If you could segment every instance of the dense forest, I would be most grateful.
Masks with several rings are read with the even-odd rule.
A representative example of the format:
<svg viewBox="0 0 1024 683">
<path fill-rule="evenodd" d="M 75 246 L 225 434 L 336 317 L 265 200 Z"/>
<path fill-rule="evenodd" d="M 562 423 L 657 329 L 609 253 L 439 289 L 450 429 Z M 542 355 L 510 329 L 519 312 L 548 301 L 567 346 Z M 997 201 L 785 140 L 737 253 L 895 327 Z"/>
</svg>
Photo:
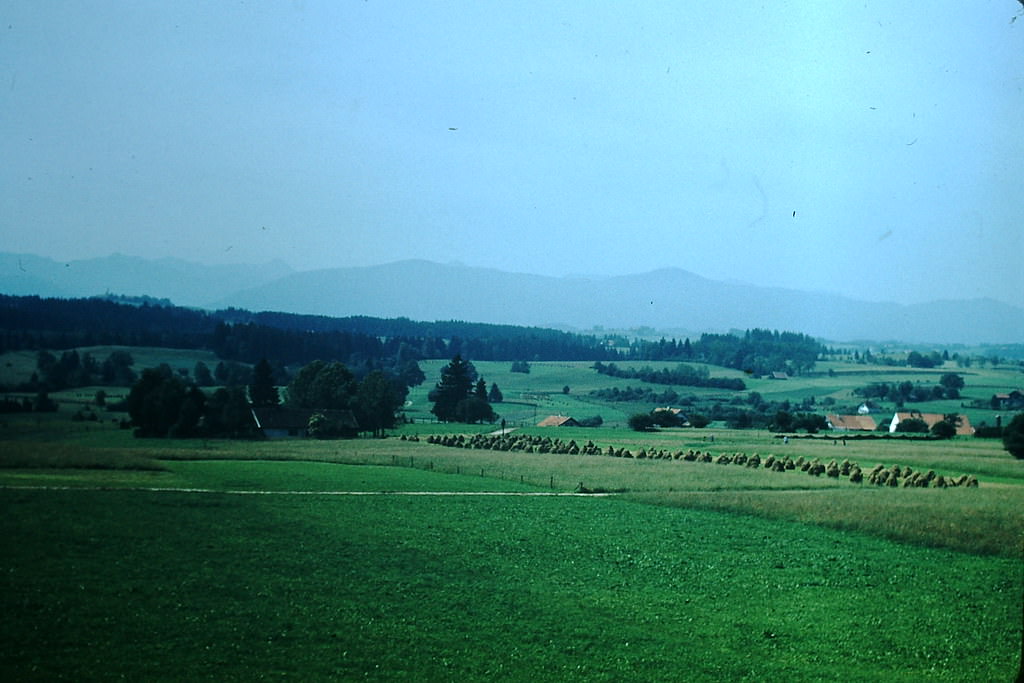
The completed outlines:
<svg viewBox="0 0 1024 683">
<path fill-rule="evenodd" d="M 336 359 L 359 366 L 369 360 L 391 358 L 401 355 L 416 359 L 451 357 L 458 354 L 478 360 L 615 360 L 620 354 L 595 337 L 540 328 L 461 322 L 416 322 L 404 319 L 389 320 L 366 317 L 333 318 L 282 313 L 253 313 L 235 308 L 211 312 L 164 305 L 133 305 L 101 299 L 59 299 L 0 295 L 0 352 L 17 350 L 60 349 L 101 345 L 152 346 L 211 350 L 225 360 L 253 363 L 264 357 L 288 364 L 308 363 L 316 359 Z"/>
<path fill-rule="evenodd" d="M 0 352 L 19 350 L 59 350 L 95 346 L 146 346 L 211 350 L 224 361 L 252 364 L 265 357 L 278 365 L 301 365 L 317 359 L 341 361 L 353 368 L 459 356 L 479 361 L 583 360 L 590 361 L 698 361 L 742 370 L 755 376 L 782 370 L 796 375 L 810 370 L 825 347 L 811 337 L 797 333 L 754 329 L 738 334 L 704 334 L 697 340 L 626 340 L 619 336 L 593 336 L 543 328 L 452 321 L 418 322 L 402 318 L 385 319 L 362 316 L 340 318 L 272 312 L 251 312 L 239 309 L 205 311 L 143 301 L 126 302 L 107 298 L 65 299 L 0 295 Z M 668 383 L 692 384 L 674 379 Z"/>
<path fill-rule="evenodd" d="M 799 333 L 755 329 L 746 331 L 743 335 L 705 333 L 695 342 L 662 339 L 656 342 L 636 339 L 632 344 L 626 357 L 630 359 L 658 361 L 698 361 L 735 369 L 759 376 L 775 372 L 786 372 L 793 375 L 799 375 L 811 370 L 821 354 L 826 352 L 827 348 L 812 337 Z"/>
</svg>

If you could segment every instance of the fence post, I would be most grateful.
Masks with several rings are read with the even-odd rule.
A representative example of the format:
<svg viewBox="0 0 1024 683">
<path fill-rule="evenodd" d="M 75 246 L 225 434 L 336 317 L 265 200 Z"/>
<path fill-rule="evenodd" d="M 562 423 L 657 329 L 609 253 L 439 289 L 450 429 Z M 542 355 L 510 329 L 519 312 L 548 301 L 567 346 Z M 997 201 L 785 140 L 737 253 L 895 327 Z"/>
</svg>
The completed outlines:
<svg viewBox="0 0 1024 683">
<path fill-rule="evenodd" d="M 554 483 L 553 476 L 551 476 L 550 479 L 550 488 L 554 489 Z"/>
</svg>

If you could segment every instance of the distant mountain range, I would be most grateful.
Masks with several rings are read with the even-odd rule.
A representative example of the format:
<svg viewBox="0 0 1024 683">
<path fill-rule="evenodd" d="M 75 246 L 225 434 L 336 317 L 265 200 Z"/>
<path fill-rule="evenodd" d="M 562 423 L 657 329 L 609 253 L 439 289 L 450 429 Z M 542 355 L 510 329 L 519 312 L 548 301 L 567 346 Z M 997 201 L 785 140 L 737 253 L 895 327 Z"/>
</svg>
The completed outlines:
<svg viewBox="0 0 1024 683">
<path fill-rule="evenodd" d="M 112 294 L 135 296 L 143 295 L 169 299 L 177 305 L 205 307 L 207 303 L 230 296 L 238 291 L 266 284 L 295 273 L 288 265 L 280 261 L 257 265 L 229 265 L 207 266 L 171 258 L 150 260 L 116 254 L 107 257 L 61 262 L 26 254 L 0 253 L 0 293 L 15 295 L 38 295 L 44 297 L 85 297 Z"/>
<path fill-rule="evenodd" d="M 171 299 L 175 304 L 212 309 L 231 307 L 335 316 L 404 317 L 419 321 L 448 320 L 555 327 L 576 330 L 649 328 L 678 336 L 756 327 L 801 332 L 834 341 L 871 340 L 945 344 L 1024 343 L 1024 309 L 993 300 L 938 301 L 926 304 L 871 303 L 829 294 L 715 281 L 678 269 L 665 269 L 629 276 L 559 278 L 413 260 L 375 266 L 296 272 L 280 261 L 257 265 L 205 266 L 174 259 L 147 260 L 121 255 L 62 263 L 34 256 L 0 253 L 0 294 L 78 297 L 106 294 L 143 295 Z"/>
</svg>

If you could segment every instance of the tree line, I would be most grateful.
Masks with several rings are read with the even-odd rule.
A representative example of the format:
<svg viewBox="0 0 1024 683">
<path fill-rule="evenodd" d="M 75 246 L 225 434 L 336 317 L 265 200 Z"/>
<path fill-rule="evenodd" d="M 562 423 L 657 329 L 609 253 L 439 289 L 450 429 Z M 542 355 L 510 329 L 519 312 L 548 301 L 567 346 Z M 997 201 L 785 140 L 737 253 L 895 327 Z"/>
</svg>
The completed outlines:
<svg viewBox="0 0 1024 683">
<path fill-rule="evenodd" d="M 927 401 L 960 398 L 960 391 L 965 385 L 963 377 L 956 373 L 946 373 L 941 376 L 939 383 L 934 385 L 923 385 L 908 381 L 900 382 L 876 382 L 854 389 L 853 393 L 866 399 L 877 399 L 891 401 L 900 406 L 908 402 L 923 402 Z"/>
<path fill-rule="evenodd" d="M 262 358 L 252 369 L 248 386 L 228 386 L 219 388 L 210 395 L 166 365 L 144 370 L 127 397 L 125 404 L 137 437 L 209 437 L 254 438 L 260 436 L 254 417 L 256 409 L 284 406 L 311 411 L 306 430 L 315 438 L 343 436 L 355 431 L 371 432 L 378 436 L 396 425 L 409 388 L 402 376 L 379 369 L 372 370 L 360 378 L 342 363 L 317 360 L 302 367 L 288 385 L 283 400 L 278 390 L 272 365 Z M 471 362 L 457 355 L 441 370 L 440 379 L 428 396 L 434 404 L 432 412 L 439 420 L 469 423 L 492 422 L 497 418 L 490 403 L 501 401 L 500 389 L 493 383 L 490 388 Z M 347 421 L 350 413 L 354 423 Z"/>
<path fill-rule="evenodd" d="M 360 378 L 341 362 L 316 360 L 302 367 L 286 387 L 283 398 L 279 392 L 274 369 L 269 361 L 262 359 L 251 368 L 248 385 L 226 385 L 208 394 L 196 383 L 175 372 L 167 365 L 146 369 L 132 386 L 124 405 L 137 437 L 205 437 L 256 438 L 261 436 L 254 418 L 254 409 L 284 407 L 309 411 L 310 417 L 307 426 L 310 435 L 323 438 L 350 435 L 360 431 L 381 435 L 385 429 L 394 428 L 409 388 L 402 377 L 382 369 L 373 369 Z"/>
<path fill-rule="evenodd" d="M 401 347 L 408 356 L 418 359 L 461 356 L 478 360 L 660 360 L 697 361 L 738 369 L 757 375 L 780 371 L 798 374 L 808 371 L 825 348 L 811 337 L 798 333 L 752 329 L 740 334 L 704 334 L 697 340 L 635 340 L 626 345 L 621 337 L 578 334 L 545 328 L 452 321 L 420 322 L 403 318 L 385 319 L 365 316 L 333 317 L 271 312 L 251 312 L 241 309 L 206 311 L 161 304 L 155 306 L 143 298 L 140 305 L 107 298 L 69 299 L 0 295 L 0 352 L 27 349 L 66 349 L 94 345 L 147 346 L 212 350 L 222 359 L 253 363 L 266 356 L 289 364 L 307 363 L 319 358 L 335 358 L 352 363 L 365 358 L 395 357 Z"/>
<path fill-rule="evenodd" d="M 638 368 L 621 369 L 614 363 L 605 364 L 599 361 L 592 366 L 598 373 L 613 377 L 629 379 L 638 379 L 645 382 L 656 384 L 715 388 L 737 391 L 745 390 L 745 383 L 740 378 L 731 378 L 711 377 L 705 366 L 696 367 L 681 363 L 673 369 L 664 368 L 660 370 L 655 370 L 649 366 Z"/>
<path fill-rule="evenodd" d="M 211 312 L 165 305 L 135 305 L 104 299 L 64 299 L 0 295 L 0 352 L 29 349 L 66 349 L 96 345 L 149 346 L 211 350 L 223 359 L 255 364 L 261 357 L 273 358 L 288 364 L 307 363 L 319 358 L 333 358 L 356 364 L 371 359 L 395 357 L 401 348 L 405 356 L 416 359 L 462 356 L 485 360 L 586 360 L 619 358 L 619 353 L 595 336 L 574 334 L 551 329 L 454 321 L 442 322 L 417 322 L 401 318 L 392 320 L 361 316 L 340 318 L 229 309 Z"/>
<path fill-rule="evenodd" d="M 760 376 L 776 372 L 786 372 L 793 375 L 800 375 L 812 370 L 820 355 L 826 352 L 827 348 L 812 337 L 801 333 L 776 331 L 754 328 L 741 334 L 720 334 L 706 333 L 693 343 L 688 338 L 682 341 L 661 339 L 657 341 L 637 340 L 632 343 L 625 355 L 627 359 L 661 361 L 696 361 L 741 370 L 752 375 Z"/>
</svg>

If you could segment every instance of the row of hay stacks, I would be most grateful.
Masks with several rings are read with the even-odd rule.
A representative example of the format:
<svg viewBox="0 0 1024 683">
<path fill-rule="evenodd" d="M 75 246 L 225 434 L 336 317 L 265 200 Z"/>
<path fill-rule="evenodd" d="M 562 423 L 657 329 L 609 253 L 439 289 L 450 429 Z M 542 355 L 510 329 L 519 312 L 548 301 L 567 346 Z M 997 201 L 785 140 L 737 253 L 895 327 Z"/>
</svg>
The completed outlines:
<svg viewBox="0 0 1024 683">
<path fill-rule="evenodd" d="M 848 478 L 850 482 L 860 484 L 865 482 L 878 486 L 914 488 L 978 487 L 978 481 L 972 474 L 955 477 L 937 474 L 933 471 L 919 472 L 909 467 L 875 465 L 866 475 L 858 464 L 845 459 L 838 463 L 834 460 L 824 464 L 817 458 L 806 459 L 802 456 L 795 459 L 785 456 L 736 453 L 720 453 L 714 456 L 711 452 L 691 449 L 673 451 L 640 448 L 635 451 L 626 448 L 609 446 L 603 449 L 588 441 L 581 446 L 574 439 L 567 442 L 557 438 L 512 434 L 490 435 L 478 434 L 470 436 L 449 434 L 426 436 L 427 443 L 450 447 L 510 452 L 605 456 L 638 459 L 673 460 L 743 466 L 756 469 L 761 468 L 773 472 L 801 471 L 813 476 L 823 475 L 833 478 Z M 403 435 L 402 440 L 420 441 L 417 436 L 407 437 Z"/>
</svg>

